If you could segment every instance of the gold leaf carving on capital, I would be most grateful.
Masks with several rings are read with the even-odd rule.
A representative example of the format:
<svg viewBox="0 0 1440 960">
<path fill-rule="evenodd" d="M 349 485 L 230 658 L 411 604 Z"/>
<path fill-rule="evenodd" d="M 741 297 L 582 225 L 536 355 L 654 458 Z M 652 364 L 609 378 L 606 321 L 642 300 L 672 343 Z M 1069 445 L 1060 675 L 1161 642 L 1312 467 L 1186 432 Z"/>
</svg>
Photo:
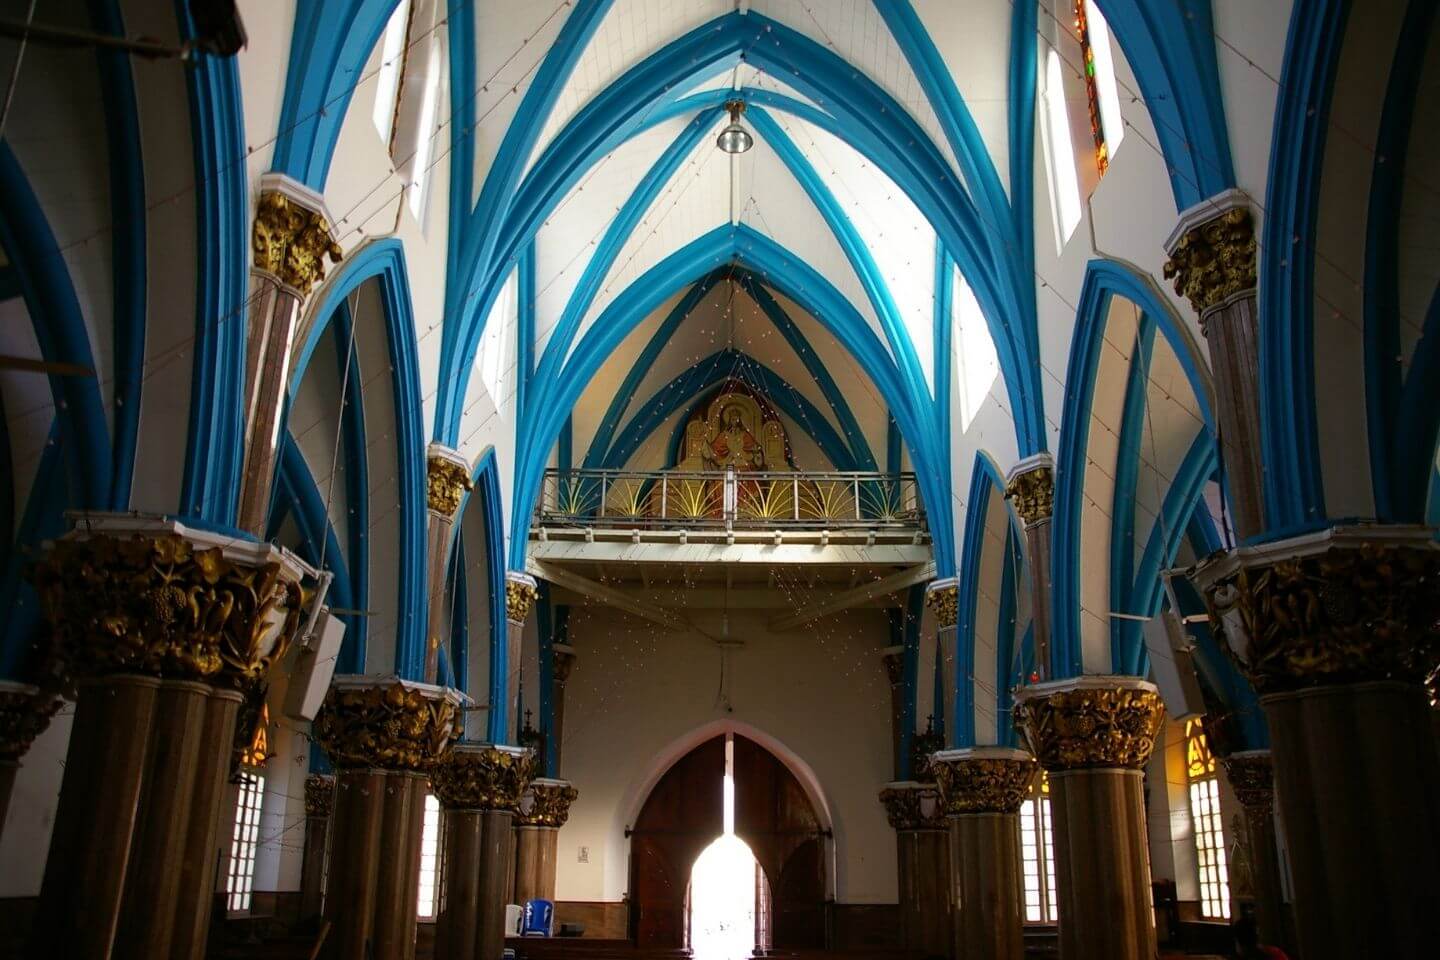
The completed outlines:
<svg viewBox="0 0 1440 960">
<path fill-rule="evenodd" d="M 1007 486 L 1005 495 L 1013 504 L 1017 514 L 1027 527 L 1051 518 L 1053 514 L 1053 469 L 1047 465 L 1028 470 L 1013 477 Z"/>
<path fill-rule="evenodd" d="M 321 212 L 306 208 L 282 192 L 266 191 L 260 196 L 252 232 L 253 266 L 279 278 L 281 282 L 307 296 L 314 286 L 325 278 L 325 258 L 338 263 L 342 257 L 342 250 L 332 237 L 326 218 Z"/>
<path fill-rule="evenodd" d="M 57 694 L 43 692 L 32 688 L 28 690 L 0 690 L 0 764 L 15 764 L 22 758 L 35 740 L 48 726 L 51 719 L 64 702 Z"/>
<path fill-rule="evenodd" d="M 1019 701 L 1015 707 L 1016 722 L 1025 735 L 1032 751 L 1046 771 L 1094 768 L 1142 769 L 1153 752 L 1155 740 L 1164 719 L 1164 705 L 1158 693 L 1150 690 L 1119 687 L 1064 690 Z"/>
<path fill-rule="evenodd" d="M 1257 285 L 1256 258 L 1257 246 L 1251 212 L 1243 207 L 1229 210 L 1193 228 L 1181 238 L 1163 269 L 1164 279 L 1173 279 L 1176 293 L 1186 297 L 1197 312 L 1202 313 L 1243 291 L 1254 290 Z"/>
<path fill-rule="evenodd" d="M 125 672 L 208 682 L 222 678 L 238 689 L 249 690 L 263 684 L 272 664 L 283 657 L 298 630 L 301 611 L 300 585 L 282 578 L 279 563 L 245 565 L 226 558 L 220 548 L 198 548 L 180 535 L 124 537 L 106 536 L 58 540 L 32 570 L 32 576 L 50 632 L 54 655 L 75 676 L 95 676 Z"/>
<path fill-rule="evenodd" d="M 432 696 L 397 682 L 363 687 L 331 688 L 313 724 L 313 734 L 337 768 L 373 768 L 401 771 L 428 772 L 461 734 L 460 714 L 454 703 L 442 697 Z"/>
<path fill-rule="evenodd" d="M 464 465 L 443 457 L 432 456 L 427 459 L 427 469 L 428 505 L 430 509 L 449 517 L 453 517 L 463 497 L 464 493 L 472 489 L 472 482 L 468 471 Z"/>
<path fill-rule="evenodd" d="M 925 605 L 931 609 L 939 629 L 955 627 L 958 621 L 958 586 L 952 582 L 945 585 L 929 589 L 925 595 Z"/>
<path fill-rule="evenodd" d="M 335 781 L 333 776 L 318 774 L 307 775 L 304 786 L 306 816 L 313 818 L 327 818 L 332 814 L 335 789 Z"/>
<path fill-rule="evenodd" d="M 526 789 L 533 777 L 535 758 L 529 751 L 515 752 L 489 747 L 479 750 L 451 750 L 431 773 L 432 785 L 443 806 L 449 809 L 471 809 L 518 812 Z"/>
<path fill-rule="evenodd" d="M 1273 804 L 1273 773 L 1269 753 L 1233 755 L 1222 758 L 1231 787 L 1243 806 L 1270 809 Z"/>
<path fill-rule="evenodd" d="M 520 806 L 520 812 L 515 821 L 517 825 L 561 827 L 567 823 L 571 804 L 578 798 L 578 791 L 573 785 L 532 783 Z"/>
<path fill-rule="evenodd" d="M 506 579 L 506 604 L 507 618 L 510 622 L 522 624 L 526 622 L 538 596 L 538 589 L 533 583 L 514 579 Z"/>
<path fill-rule="evenodd" d="M 977 813 L 1017 814 L 1026 797 L 1037 770 L 1037 763 L 1032 759 L 989 757 L 969 757 L 950 760 L 937 760 L 933 765 L 945 814 L 950 816 Z"/>
<path fill-rule="evenodd" d="M 897 831 L 934 830 L 946 829 L 945 818 L 937 789 L 933 785 L 924 784 L 912 787 L 890 787 L 881 791 L 879 798 L 885 809 L 890 826 Z"/>
</svg>

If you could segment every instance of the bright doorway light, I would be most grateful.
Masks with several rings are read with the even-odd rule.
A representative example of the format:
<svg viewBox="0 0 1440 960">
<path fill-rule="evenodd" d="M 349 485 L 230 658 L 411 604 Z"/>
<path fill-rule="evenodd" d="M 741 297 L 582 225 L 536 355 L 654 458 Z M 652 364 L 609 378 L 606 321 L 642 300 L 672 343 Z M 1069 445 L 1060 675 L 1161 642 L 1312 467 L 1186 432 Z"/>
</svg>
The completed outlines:
<svg viewBox="0 0 1440 960">
<path fill-rule="evenodd" d="M 749 960 L 755 948 L 755 911 L 757 864 L 749 847 L 738 836 L 727 834 L 714 841 L 698 858 L 692 871 L 691 890 L 691 944 L 693 960 Z"/>
</svg>

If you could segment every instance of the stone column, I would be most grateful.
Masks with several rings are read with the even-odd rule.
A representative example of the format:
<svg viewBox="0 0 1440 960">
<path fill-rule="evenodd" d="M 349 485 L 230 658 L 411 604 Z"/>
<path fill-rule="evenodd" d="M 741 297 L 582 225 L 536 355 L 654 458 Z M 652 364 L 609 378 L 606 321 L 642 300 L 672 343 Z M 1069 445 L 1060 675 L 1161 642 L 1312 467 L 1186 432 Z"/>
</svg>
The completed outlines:
<svg viewBox="0 0 1440 960">
<path fill-rule="evenodd" d="M 0 835 L 3 832 L 14 783 L 23 757 L 33 742 L 45 729 L 63 702 L 55 693 L 44 693 L 36 686 L 0 679 Z"/>
<path fill-rule="evenodd" d="M 1157 952 L 1148 863 L 1148 834 L 1144 808 L 1143 772 L 1164 719 L 1164 707 L 1156 687 L 1135 677 L 1086 676 L 1023 687 L 1016 695 L 1016 718 L 1040 764 L 1049 774 L 1059 914 L 1060 954 L 1067 960 L 1151 960 Z"/>
<path fill-rule="evenodd" d="M 1038 767 L 1033 757 L 1024 751 L 1001 747 L 976 747 L 937 753 L 932 761 L 950 833 L 951 901 L 954 905 L 953 957 L 1022 960 L 1024 953 L 1023 930 L 1024 913 L 1023 872 L 1018 815 Z"/>
<path fill-rule="evenodd" d="M 945 818 L 935 784 L 910 781 L 888 783 L 878 796 L 896 833 L 901 946 L 922 956 L 949 956 L 952 937 L 952 903 L 950 895 L 950 852 Z"/>
<path fill-rule="evenodd" d="M 1429 528 L 1369 524 L 1341 527 L 1240 549 L 1208 560 L 1189 573 L 1207 599 L 1212 627 L 1258 691 L 1271 732 L 1271 757 L 1290 858 L 1299 953 L 1308 960 L 1363 956 L 1423 956 L 1433 951 L 1432 919 L 1440 912 L 1440 892 L 1432 873 L 1440 858 L 1440 767 L 1423 680 L 1440 664 L 1440 547 Z"/>
<path fill-rule="evenodd" d="M 1271 755 L 1267 749 L 1232 753 L 1222 759 L 1231 787 L 1243 807 L 1247 846 L 1249 852 L 1257 924 L 1262 944 L 1285 945 L 1289 940 L 1285 923 L 1279 858 L 1274 816 Z"/>
<path fill-rule="evenodd" d="M 925 603 L 931 610 L 935 618 L 942 676 L 943 705 L 935 705 L 934 714 L 945 717 L 947 738 L 953 736 L 957 726 L 954 714 L 956 699 L 956 654 L 958 607 L 958 581 L 953 577 L 933 581 L 928 585 L 925 595 Z M 920 775 L 915 770 L 912 775 Z"/>
<path fill-rule="evenodd" d="M 210 914 L 225 776 L 230 772 L 237 714 L 243 698 L 260 696 L 271 665 L 285 654 L 299 630 L 303 564 L 281 549 L 189 529 L 174 521 L 136 515 L 98 515 L 54 544 L 34 569 L 34 581 L 49 629 L 50 657 L 73 678 L 77 692 L 75 717 L 35 925 L 37 953 L 89 957 L 197 957 L 203 952 Z"/>
<path fill-rule="evenodd" d="M 565 728 L 564 724 L 565 718 L 566 690 L 577 656 L 575 648 L 569 644 L 552 643 L 552 729 L 553 763 L 550 767 L 551 771 L 558 774 L 563 770 L 562 764 Z"/>
<path fill-rule="evenodd" d="M 539 778 L 532 782 L 522 802 L 515 820 L 516 840 L 515 902 L 521 904 L 533 899 L 554 900 L 558 851 L 558 833 L 567 821 L 571 804 L 578 798 L 578 791 L 566 780 Z"/>
<path fill-rule="evenodd" d="M 537 585 L 532 577 L 520 571 L 506 571 L 506 615 L 507 619 L 505 668 L 507 677 L 506 701 L 499 715 L 505 719 L 504 742 L 511 744 L 517 743 L 519 724 L 518 708 L 521 674 L 521 658 L 524 628 L 538 595 Z M 492 736 L 498 737 L 501 731 L 492 729 Z"/>
<path fill-rule="evenodd" d="M 280 445 L 280 431 L 288 392 L 291 358 L 297 342 L 303 303 L 316 284 L 324 279 L 326 257 L 338 262 L 342 251 L 332 238 L 330 220 L 320 195 L 284 175 L 271 173 L 261 178 L 261 192 L 252 229 L 252 263 L 248 317 L 248 336 L 245 394 L 245 462 L 236 526 L 259 537 L 264 536 Z"/>
<path fill-rule="evenodd" d="M 1052 577 L 1052 527 L 1054 472 L 1052 457 L 1047 453 L 1039 453 L 1017 463 L 1007 477 L 1006 494 L 1023 524 L 1032 583 L 1032 617 L 1036 672 L 1042 681 L 1050 676 L 1050 632 Z"/>
<path fill-rule="evenodd" d="M 1252 214 L 1245 193 L 1232 188 L 1183 212 L 1165 247 L 1170 258 L 1164 266 L 1164 277 L 1174 280 L 1175 291 L 1189 300 L 1199 316 L 1214 375 L 1216 412 L 1223 465 L 1229 490 L 1234 531 L 1242 541 L 1264 530 L 1260 419 L 1256 246 Z"/>
<path fill-rule="evenodd" d="M 513 820 L 533 771 L 534 754 L 516 747 L 467 742 L 457 745 L 434 770 L 433 782 L 445 814 L 442 897 L 436 924 L 435 956 L 464 960 L 489 960 L 500 956 L 504 946 L 505 891 L 514 876 Z"/>
<path fill-rule="evenodd" d="M 897 778 L 903 776 L 903 726 L 905 698 L 903 661 L 905 648 L 901 646 L 890 646 L 881 651 L 881 656 L 890 688 L 892 754 L 893 758 L 893 773 Z"/>
<path fill-rule="evenodd" d="M 435 682 L 438 675 L 439 651 L 447 638 L 440 634 L 449 626 L 449 612 L 446 608 L 446 577 L 456 515 L 464 495 L 472 486 L 468 464 L 458 452 L 433 442 L 428 448 L 427 465 L 427 565 L 429 585 L 428 619 L 429 633 L 426 650 L 425 675 L 427 682 Z"/>
<path fill-rule="evenodd" d="M 304 780 L 306 818 L 301 879 L 301 917 L 307 919 L 320 916 L 323 912 L 326 863 L 329 846 L 329 833 L 335 793 L 335 778 L 329 775 L 311 774 Z"/>
<path fill-rule="evenodd" d="M 336 677 L 314 724 L 314 733 L 337 771 L 324 914 L 333 926 L 326 942 L 326 955 L 336 960 L 363 957 L 373 960 L 413 960 L 415 953 L 417 895 L 425 797 L 429 772 L 446 756 L 461 731 L 461 696 L 453 690 L 391 678 Z"/>
</svg>

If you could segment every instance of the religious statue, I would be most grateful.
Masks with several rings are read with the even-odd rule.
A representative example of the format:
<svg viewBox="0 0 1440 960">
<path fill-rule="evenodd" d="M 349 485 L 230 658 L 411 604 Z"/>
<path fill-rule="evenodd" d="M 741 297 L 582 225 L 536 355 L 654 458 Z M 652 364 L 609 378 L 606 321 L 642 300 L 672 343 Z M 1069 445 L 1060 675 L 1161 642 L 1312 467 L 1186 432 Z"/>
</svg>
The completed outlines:
<svg viewBox="0 0 1440 960">
<path fill-rule="evenodd" d="M 764 450 L 753 434 L 745 426 L 742 412 L 738 405 L 731 404 L 724 407 L 721 418 L 723 426 L 701 452 L 706 465 L 709 469 L 722 470 L 733 468 L 739 472 L 763 468 L 765 464 Z"/>
</svg>

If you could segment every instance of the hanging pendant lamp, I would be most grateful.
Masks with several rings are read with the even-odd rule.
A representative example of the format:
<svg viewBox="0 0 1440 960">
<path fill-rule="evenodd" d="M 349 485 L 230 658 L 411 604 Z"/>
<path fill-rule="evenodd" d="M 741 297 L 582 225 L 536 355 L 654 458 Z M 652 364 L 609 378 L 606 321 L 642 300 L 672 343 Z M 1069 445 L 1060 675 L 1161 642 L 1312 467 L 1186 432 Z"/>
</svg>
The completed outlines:
<svg viewBox="0 0 1440 960">
<path fill-rule="evenodd" d="M 738 155 L 747 151 L 753 146 L 753 137 L 739 122 L 739 116 L 746 110 L 744 101 L 736 99 L 724 104 L 730 115 L 730 122 L 719 134 L 716 142 L 719 149 L 727 154 Z"/>
</svg>

